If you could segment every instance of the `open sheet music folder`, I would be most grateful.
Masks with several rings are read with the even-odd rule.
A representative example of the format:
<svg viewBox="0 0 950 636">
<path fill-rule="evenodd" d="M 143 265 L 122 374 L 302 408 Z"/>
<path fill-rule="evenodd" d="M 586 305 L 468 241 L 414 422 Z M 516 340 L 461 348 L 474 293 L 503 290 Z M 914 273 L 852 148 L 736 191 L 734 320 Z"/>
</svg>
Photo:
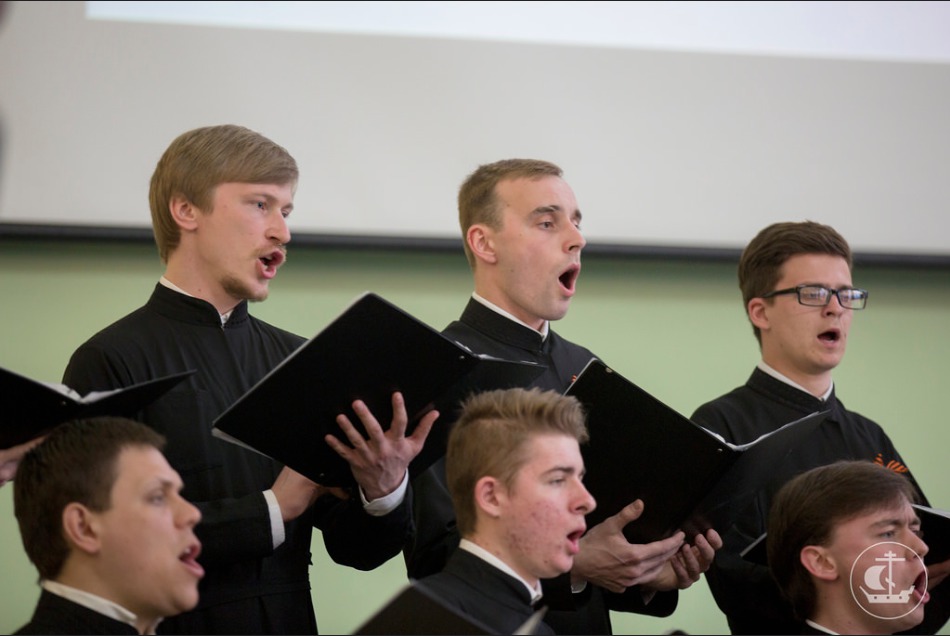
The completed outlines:
<svg viewBox="0 0 950 636">
<path fill-rule="evenodd" d="M 581 448 L 586 470 L 585 484 L 597 501 L 597 507 L 588 517 L 589 528 L 615 514 L 636 499 L 643 499 L 644 509 L 640 518 L 628 525 L 624 532 L 630 542 L 641 544 L 662 539 L 682 529 L 690 541 L 697 534 L 713 527 L 721 533 L 730 527 L 743 502 L 766 480 L 765 476 L 798 446 L 806 444 L 809 436 L 824 419 L 826 412 L 816 412 L 742 446 L 731 444 L 690 420 L 596 359 L 592 359 L 565 393 L 577 397 L 585 408 L 590 439 Z"/>
<path fill-rule="evenodd" d="M 455 420 L 460 402 L 472 392 L 529 385 L 546 368 L 542 365 L 504 360 L 475 354 L 374 293 L 365 293 L 315 336 L 302 345 L 215 420 L 213 434 L 265 454 L 325 486 L 348 486 L 355 483 L 348 465 L 324 440 L 327 433 L 347 442 L 335 420 L 341 412 L 365 435 L 361 422 L 350 406 L 355 399 L 363 400 L 385 430 L 392 421 L 391 395 L 397 390 L 403 394 L 409 419 L 408 435 L 424 414 L 435 407 L 440 413 L 421 452 L 410 465 L 411 477 L 419 474 L 444 454 L 450 425 Z"/>
<path fill-rule="evenodd" d="M 58 424 L 74 419 L 101 416 L 113 416 L 134 417 L 136 413 L 165 393 L 195 371 L 188 371 L 113 390 L 92 392 L 82 396 L 66 385 L 41 382 L 0 367 L 0 392 L 4 397 L 6 411 L 0 418 L 4 422 L 0 428 L 0 448 L 7 448 L 26 442 L 48 432 Z"/>
</svg>

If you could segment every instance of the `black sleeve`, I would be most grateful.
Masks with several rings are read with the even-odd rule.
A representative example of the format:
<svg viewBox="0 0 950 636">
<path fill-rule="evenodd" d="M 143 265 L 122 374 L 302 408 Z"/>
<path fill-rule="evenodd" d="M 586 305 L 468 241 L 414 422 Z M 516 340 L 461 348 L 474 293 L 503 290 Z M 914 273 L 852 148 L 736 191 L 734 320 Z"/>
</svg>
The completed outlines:
<svg viewBox="0 0 950 636">
<path fill-rule="evenodd" d="M 408 576 L 412 579 L 420 579 L 442 571 L 451 555 L 458 547 L 460 538 L 457 528 L 453 504 L 446 484 L 445 465 L 445 458 L 443 457 L 425 471 L 414 478 L 411 484 L 411 503 L 414 532 L 404 546 L 404 555 Z"/>
<path fill-rule="evenodd" d="M 327 552 L 334 562 L 364 571 L 372 570 L 398 554 L 412 535 L 411 488 L 407 490 L 404 500 L 392 511 L 385 515 L 375 516 L 365 512 L 359 493 L 353 488 L 348 499 L 342 500 L 331 494 L 323 495 L 313 506 L 313 525 L 322 531 Z"/>
<path fill-rule="evenodd" d="M 660 592 L 656 592 L 649 600 L 645 602 L 642 588 L 638 585 L 627 589 L 624 593 L 620 594 L 604 591 L 607 606 L 610 610 L 640 614 L 658 617 L 665 617 L 671 615 L 677 607 L 679 591 L 675 590 Z"/>
</svg>

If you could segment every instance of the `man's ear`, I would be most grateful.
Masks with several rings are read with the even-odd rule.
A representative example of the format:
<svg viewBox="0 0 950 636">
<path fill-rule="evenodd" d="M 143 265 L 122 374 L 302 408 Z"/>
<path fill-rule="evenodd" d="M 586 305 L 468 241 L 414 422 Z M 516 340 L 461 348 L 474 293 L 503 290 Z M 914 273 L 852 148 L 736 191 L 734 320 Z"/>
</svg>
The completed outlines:
<svg viewBox="0 0 950 636">
<path fill-rule="evenodd" d="M 768 306 L 766 300 L 761 298 L 752 298 L 747 304 L 747 314 L 751 323 L 761 331 L 767 329 L 770 323 L 767 313 Z"/>
<path fill-rule="evenodd" d="M 493 264 L 497 261 L 493 236 L 494 234 L 493 230 L 485 224 L 475 224 L 469 227 L 465 238 L 470 250 L 477 260 Z"/>
<path fill-rule="evenodd" d="M 62 516 L 63 531 L 67 541 L 73 548 L 89 554 L 97 554 L 101 548 L 100 534 L 97 515 L 82 504 L 75 502 L 70 502 L 64 509 Z"/>
<path fill-rule="evenodd" d="M 501 516 L 505 494 L 505 490 L 503 484 L 496 478 L 489 476 L 485 476 L 476 481 L 474 497 L 476 507 L 480 509 L 488 516 L 492 518 L 497 518 Z"/>
<path fill-rule="evenodd" d="M 199 212 L 195 206 L 187 199 L 181 195 L 177 195 L 172 197 L 169 203 L 169 208 L 172 218 L 179 227 L 184 230 L 194 230 L 197 224 L 197 216 Z"/>
<path fill-rule="evenodd" d="M 824 546 L 805 546 L 800 553 L 800 560 L 805 569 L 817 578 L 828 581 L 832 581 L 837 579 L 839 575 L 837 564 L 834 558 Z"/>
</svg>

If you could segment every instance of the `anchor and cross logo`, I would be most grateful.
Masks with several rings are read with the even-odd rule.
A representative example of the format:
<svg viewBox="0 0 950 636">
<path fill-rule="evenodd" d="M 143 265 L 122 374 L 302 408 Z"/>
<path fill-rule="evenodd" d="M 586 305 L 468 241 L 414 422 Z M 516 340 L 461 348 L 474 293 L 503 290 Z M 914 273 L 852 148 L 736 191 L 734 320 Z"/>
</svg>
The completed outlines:
<svg viewBox="0 0 950 636">
<path fill-rule="evenodd" d="M 858 586 L 865 595 L 868 602 L 873 604 L 886 603 L 907 603 L 910 599 L 914 589 L 914 583 L 895 594 L 893 589 L 897 586 L 893 579 L 893 563 L 898 562 L 906 562 L 907 558 L 898 556 L 892 550 L 888 550 L 883 557 L 876 557 L 875 562 L 885 562 L 887 565 L 873 565 L 866 570 L 864 577 L 864 584 L 875 592 L 870 592 L 862 586 Z M 886 582 L 887 588 L 882 584 L 882 575 L 886 568 L 887 574 L 883 581 Z"/>
<path fill-rule="evenodd" d="M 924 574 L 924 589 L 926 589 L 926 569 L 921 558 L 909 547 L 897 542 L 879 542 L 867 548 L 853 561 L 851 575 L 851 592 L 856 603 L 867 613 L 878 618 L 892 620 L 908 615 L 922 603 L 923 597 L 916 600 L 914 595 L 916 574 L 912 577 L 906 589 L 898 589 L 900 585 L 899 581 L 907 581 L 907 567 L 920 568 Z M 862 557 L 877 555 L 869 566 L 864 570 L 863 577 L 859 576 L 859 564 L 867 564 L 870 560 Z M 886 607 L 907 604 L 907 611 L 897 615 L 892 615 L 895 610 Z M 909 561 L 907 556 L 898 555 L 914 555 L 915 566 L 904 565 Z M 904 570 L 903 576 L 899 575 L 895 581 L 895 566 L 898 571 Z M 873 606 L 880 607 L 879 611 L 871 611 Z"/>
</svg>

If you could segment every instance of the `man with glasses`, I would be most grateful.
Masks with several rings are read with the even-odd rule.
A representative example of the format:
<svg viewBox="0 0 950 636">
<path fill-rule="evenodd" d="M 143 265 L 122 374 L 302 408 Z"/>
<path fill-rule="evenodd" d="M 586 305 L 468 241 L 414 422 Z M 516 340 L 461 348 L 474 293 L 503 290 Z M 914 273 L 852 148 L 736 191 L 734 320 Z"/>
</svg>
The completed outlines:
<svg viewBox="0 0 950 636">
<path fill-rule="evenodd" d="M 806 634 L 765 567 L 744 560 L 739 553 L 765 531 L 772 498 L 779 488 L 796 474 L 840 460 L 867 460 L 883 465 L 905 476 L 919 493 L 920 488 L 884 430 L 872 420 L 845 408 L 837 398 L 831 372 L 843 359 L 854 312 L 866 308 L 869 292 L 852 285 L 852 253 L 846 240 L 831 227 L 814 222 L 776 223 L 763 229 L 743 251 L 738 268 L 739 284 L 747 314 L 763 355 L 746 384 L 698 408 L 691 419 L 736 444 L 745 443 L 815 411 L 828 411 L 827 417 L 806 446 L 794 449 L 788 459 L 772 471 L 772 478 L 737 516 L 738 522 L 722 536 L 724 544 L 706 575 L 711 591 L 734 634 Z M 950 607 L 950 588 L 935 592 L 920 633 L 932 633 L 946 621 Z"/>
</svg>

